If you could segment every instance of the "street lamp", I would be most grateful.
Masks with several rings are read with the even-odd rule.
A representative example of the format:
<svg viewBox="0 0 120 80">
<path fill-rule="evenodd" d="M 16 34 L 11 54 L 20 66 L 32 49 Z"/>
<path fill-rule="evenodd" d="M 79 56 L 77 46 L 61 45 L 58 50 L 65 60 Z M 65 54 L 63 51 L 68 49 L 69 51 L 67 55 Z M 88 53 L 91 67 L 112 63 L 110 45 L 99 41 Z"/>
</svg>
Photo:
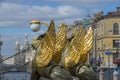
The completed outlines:
<svg viewBox="0 0 120 80">
<path fill-rule="evenodd" d="M 2 60 L 1 49 L 1 47 L 3 43 L 1 40 L 1 34 L 0 36 L 0 63 Z M 1 72 L 0 74 L 0 80 L 1 80 Z M 0 66 L 1 68 L 1 63 Z"/>
<path fill-rule="evenodd" d="M 107 52 L 104 54 L 108 55 L 108 68 L 109 78 L 108 76 L 109 79 L 107 80 L 110 80 L 110 54 L 111 56 L 112 52 Z"/>
<path fill-rule="evenodd" d="M 42 24 L 46 25 L 48 28 L 49 25 L 47 23 L 39 21 L 40 20 L 32 20 L 30 23 L 30 28 L 31 28 L 33 32 L 38 32 L 40 29 Z"/>
<path fill-rule="evenodd" d="M 1 47 L 3 43 L 1 40 L 1 34 L 0 36 L 0 63 L 2 60 L 1 49 Z"/>
</svg>

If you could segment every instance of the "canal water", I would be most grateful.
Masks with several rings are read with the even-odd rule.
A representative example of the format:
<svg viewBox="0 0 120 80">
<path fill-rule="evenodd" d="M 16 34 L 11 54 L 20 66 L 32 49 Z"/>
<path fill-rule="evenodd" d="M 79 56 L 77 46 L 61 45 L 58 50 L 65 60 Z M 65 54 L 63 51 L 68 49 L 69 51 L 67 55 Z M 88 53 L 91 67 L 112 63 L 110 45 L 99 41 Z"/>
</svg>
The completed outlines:
<svg viewBox="0 0 120 80">
<path fill-rule="evenodd" d="M 8 73 L 4 73 L 0 75 L 0 80 L 30 80 L 30 74 L 25 72 L 6 72 Z"/>
</svg>

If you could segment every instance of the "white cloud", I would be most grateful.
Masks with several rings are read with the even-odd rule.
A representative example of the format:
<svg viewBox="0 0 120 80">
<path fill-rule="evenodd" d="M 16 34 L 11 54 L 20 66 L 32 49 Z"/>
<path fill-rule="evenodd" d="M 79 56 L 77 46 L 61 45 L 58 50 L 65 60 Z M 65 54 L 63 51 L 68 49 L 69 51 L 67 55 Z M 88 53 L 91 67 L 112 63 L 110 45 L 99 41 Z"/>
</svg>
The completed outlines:
<svg viewBox="0 0 120 80">
<path fill-rule="evenodd" d="M 91 13 L 102 11 L 102 9 L 106 4 L 110 4 L 109 6 L 114 3 L 115 4 L 120 2 L 119 0 L 43 0 L 45 1 L 39 0 L 34 0 L 34 2 L 31 1 L 33 0 L 0 0 L 0 27 L 5 27 L 5 26 L 9 27 L 13 26 L 16 27 L 20 27 L 29 26 L 30 20 L 34 19 L 38 19 L 49 23 L 51 19 L 54 19 L 57 27 L 61 22 L 64 22 L 69 25 L 73 24 L 73 21 L 76 20 L 80 20 L 85 17 L 87 16 L 87 11 L 89 10 L 93 12 Z M 4 41 L 3 48 L 3 53 L 8 54 L 12 49 L 12 54 L 14 51 L 15 43 L 16 39 L 19 39 L 19 41 L 24 41 L 24 36 L 23 34 L 17 35 L 11 35 L 5 34 L 8 36 L 4 36 L 5 42 Z M 45 3 L 43 4 L 35 5 L 35 1 L 39 3 Z M 34 35 L 38 34 L 39 33 L 35 33 Z M 54 5 L 51 4 L 52 3 L 52 1 Z M 48 5 L 44 4 L 47 3 Z M 26 3 L 23 2 L 25 1 Z M 7 50 L 8 52 L 5 51 Z M 50 4 L 49 3 L 50 2 L 51 2 Z M 42 32 L 44 32 L 43 30 Z M 25 5 L 26 4 L 28 5 Z M 32 5 L 29 5 L 30 4 Z M 11 42 L 8 42 L 9 41 Z"/>
<path fill-rule="evenodd" d="M 45 6 L 27 6 L 18 4 L 6 3 L 1 3 L 0 10 L 1 10 L 0 13 L 0 26 L 25 26 L 29 24 L 29 21 L 33 19 L 38 19 L 50 21 L 51 19 L 55 19 L 55 20 L 59 19 L 63 19 L 79 17 L 84 16 L 85 11 L 81 9 L 76 8 L 78 7 L 68 6 L 70 5 L 62 6 L 55 7 Z M 28 22 L 28 23 L 24 23 L 27 22 Z"/>
<path fill-rule="evenodd" d="M 22 2 L 22 0 L 1 0 L 0 3 L 1 1 L 0 10 L 1 10 L 0 13 L 0 27 L 9 26 L 18 26 L 16 27 L 23 26 L 29 26 L 29 24 L 30 20 L 35 19 L 39 19 L 43 21 L 47 21 L 47 22 L 51 20 L 51 19 L 55 19 L 58 22 L 60 22 L 60 20 L 65 20 L 67 24 L 68 23 L 71 23 L 67 21 L 74 21 L 70 19 L 81 18 L 86 17 L 87 13 L 88 10 L 92 11 L 92 16 L 94 12 L 98 11 L 102 11 L 103 4 L 117 3 L 116 2 L 118 1 L 110 0 L 47 0 L 43 1 L 45 2 L 49 1 L 50 3 L 50 1 L 55 2 L 59 5 L 57 6 L 53 6 L 47 5 L 41 6 L 29 5 L 31 6 L 23 4 L 24 5 L 20 4 L 17 3 Z M 30 0 L 26 0 L 24 1 L 28 1 Z"/>
<path fill-rule="evenodd" d="M 85 3 L 89 4 L 88 3 L 90 4 L 93 3 L 108 3 L 119 2 L 116 0 L 117 1 L 113 0 L 52 0 L 50 1 L 61 2 L 74 3 L 82 3 L 80 4 Z"/>
<path fill-rule="evenodd" d="M 77 15 L 75 16 L 83 15 L 84 14 L 84 10 L 80 9 L 70 6 L 62 6 L 58 7 L 58 10 L 59 14 L 65 17 L 67 16 L 69 17 L 72 16 L 70 17 Z"/>
</svg>

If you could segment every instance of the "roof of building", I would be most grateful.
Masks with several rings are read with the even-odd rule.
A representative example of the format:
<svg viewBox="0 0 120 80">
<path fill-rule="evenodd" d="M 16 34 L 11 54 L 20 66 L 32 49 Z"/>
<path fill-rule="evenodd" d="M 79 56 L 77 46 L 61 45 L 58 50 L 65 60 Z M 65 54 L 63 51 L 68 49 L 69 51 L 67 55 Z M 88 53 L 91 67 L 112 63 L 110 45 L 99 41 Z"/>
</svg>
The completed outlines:
<svg viewBox="0 0 120 80">
<path fill-rule="evenodd" d="M 104 15 L 103 12 L 102 12 L 95 14 L 94 15 L 94 22 L 99 22 L 101 20 L 108 18 L 120 18 L 120 7 L 117 7 L 117 8 L 116 12 L 108 12 L 107 15 Z"/>
</svg>

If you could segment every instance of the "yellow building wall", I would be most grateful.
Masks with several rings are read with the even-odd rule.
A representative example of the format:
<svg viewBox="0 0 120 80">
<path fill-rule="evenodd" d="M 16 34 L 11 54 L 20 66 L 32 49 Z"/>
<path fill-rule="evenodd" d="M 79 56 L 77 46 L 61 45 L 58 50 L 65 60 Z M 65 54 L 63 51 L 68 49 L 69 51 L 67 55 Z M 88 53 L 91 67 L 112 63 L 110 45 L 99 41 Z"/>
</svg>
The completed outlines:
<svg viewBox="0 0 120 80">
<path fill-rule="evenodd" d="M 108 61 L 108 56 L 104 53 L 109 51 L 113 53 L 116 51 L 114 50 L 113 49 L 113 40 L 118 40 L 119 39 L 120 41 L 120 35 L 113 35 L 113 25 L 114 23 L 118 23 L 119 25 L 119 34 L 120 32 L 120 18 L 116 18 L 118 17 L 114 18 L 107 18 L 103 19 L 96 23 L 98 24 L 94 27 L 96 27 L 96 36 L 97 34 L 96 39 L 96 48 L 97 54 L 96 52 L 97 56 L 98 59 L 98 57 L 99 53 L 102 58 L 103 56 L 103 63 L 100 65 L 103 67 L 107 67 Z M 114 67 L 113 60 L 113 55 L 110 55 L 110 63 L 111 61 L 110 66 L 113 67 Z"/>
</svg>

